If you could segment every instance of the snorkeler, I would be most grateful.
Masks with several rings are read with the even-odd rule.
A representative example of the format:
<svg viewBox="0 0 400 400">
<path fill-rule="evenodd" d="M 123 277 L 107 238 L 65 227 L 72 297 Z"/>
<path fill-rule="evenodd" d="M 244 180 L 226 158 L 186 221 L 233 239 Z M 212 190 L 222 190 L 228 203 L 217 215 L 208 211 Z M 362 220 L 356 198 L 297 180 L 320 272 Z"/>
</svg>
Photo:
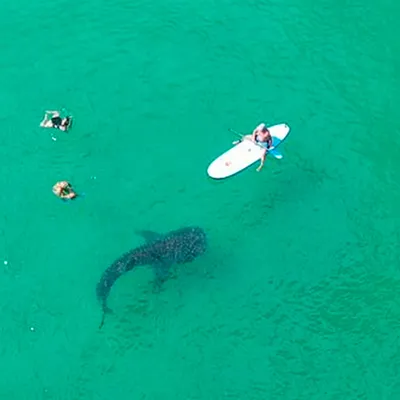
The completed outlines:
<svg viewBox="0 0 400 400">
<path fill-rule="evenodd" d="M 59 129 L 63 131 L 67 131 L 69 128 L 71 124 L 71 117 L 69 116 L 62 118 L 60 117 L 60 113 L 57 111 L 46 111 L 43 121 L 40 124 L 41 127 L 48 128 L 52 128 Z"/>
<path fill-rule="evenodd" d="M 56 183 L 53 187 L 53 192 L 56 196 L 61 198 L 64 199 L 74 199 L 77 195 L 72 188 L 71 184 L 69 182 L 65 181 L 61 181 Z"/>
</svg>

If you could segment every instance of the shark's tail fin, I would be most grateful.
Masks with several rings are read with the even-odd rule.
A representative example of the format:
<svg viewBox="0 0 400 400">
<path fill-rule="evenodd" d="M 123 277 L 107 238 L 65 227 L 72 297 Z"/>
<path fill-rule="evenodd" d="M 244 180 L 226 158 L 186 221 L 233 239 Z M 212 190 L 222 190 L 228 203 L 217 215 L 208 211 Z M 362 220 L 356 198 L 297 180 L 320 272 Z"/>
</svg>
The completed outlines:
<svg viewBox="0 0 400 400">
<path fill-rule="evenodd" d="M 103 327 L 105 320 L 105 318 L 107 314 L 111 314 L 113 312 L 109 307 L 105 306 L 104 305 L 103 310 L 102 319 L 100 324 L 99 326 L 99 330 Z"/>
</svg>

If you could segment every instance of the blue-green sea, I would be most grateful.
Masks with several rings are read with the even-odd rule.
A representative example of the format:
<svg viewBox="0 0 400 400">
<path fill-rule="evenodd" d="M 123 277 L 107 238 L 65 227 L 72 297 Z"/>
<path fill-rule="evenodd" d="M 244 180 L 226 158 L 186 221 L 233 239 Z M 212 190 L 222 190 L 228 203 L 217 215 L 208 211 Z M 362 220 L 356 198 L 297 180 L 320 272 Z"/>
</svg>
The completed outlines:
<svg viewBox="0 0 400 400">
<path fill-rule="evenodd" d="M 309 0 L 190 1 L 174 0 L 4 1 L 0 5 L 0 188 L 0 362 L 0 398 L 6 400 L 224 400 L 395 400 L 400 398 L 400 207 L 400 126 L 399 122 L 400 86 L 400 4 L 392 0 L 313 1 Z M 200 226 L 207 234 L 208 251 L 191 263 L 174 266 L 162 291 L 154 293 L 152 267 L 137 268 L 118 279 L 108 300 L 113 311 L 100 331 L 101 308 L 94 291 L 103 271 L 124 253 L 145 243 L 137 231 L 150 230 L 162 234 L 187 226 Z M 292 130 L 281 148 L 283 160 L 267 157 L 263 171 L 256 172 L 257 164 L 235 176 L 218 182 L 206 176 L 209 163 L 229 148 L 236 138 L 228 129 L 249 133 L 262 121 L 269 125 L 287 123 Z M 75 117 L 69 133 L 38 127 L 45 111 L 64 108 Z M 80 196 L 72 202 L 63 202 L 52 193 L 52 186 L 59 180 L 69 180 Z"/>
</svg>

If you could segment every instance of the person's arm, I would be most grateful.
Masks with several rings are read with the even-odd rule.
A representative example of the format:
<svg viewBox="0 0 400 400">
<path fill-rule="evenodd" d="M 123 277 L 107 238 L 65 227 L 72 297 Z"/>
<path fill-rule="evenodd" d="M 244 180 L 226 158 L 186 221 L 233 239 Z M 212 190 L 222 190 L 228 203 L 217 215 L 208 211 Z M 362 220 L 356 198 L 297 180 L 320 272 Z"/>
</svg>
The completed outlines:
<svg viewBox="0 0 400 400">
<path fill-rule="evenodd" d="M 262 155 L 260 164 L 258 168 L 257 167 L 257 172 L 259 172 L 262 168 L 264 164 L 266 156 L 266 150 L 265 150 Z"/>
<path fill-rule="evenodd" d="M 68 193 L 65 197 L 65 198 L 70 199 L 72 199 L 76 197 L 77 196 L 75 192 L 71 191 L 73 192 Z"/>
<path fill-rule="evenodd" d="M 70 188 L 66 188 L 68 189 L 63 189 L 61 193 L 60 197 L 64 199 L 72 199 L 76 197 L 76 193 Z"/>
</svg>

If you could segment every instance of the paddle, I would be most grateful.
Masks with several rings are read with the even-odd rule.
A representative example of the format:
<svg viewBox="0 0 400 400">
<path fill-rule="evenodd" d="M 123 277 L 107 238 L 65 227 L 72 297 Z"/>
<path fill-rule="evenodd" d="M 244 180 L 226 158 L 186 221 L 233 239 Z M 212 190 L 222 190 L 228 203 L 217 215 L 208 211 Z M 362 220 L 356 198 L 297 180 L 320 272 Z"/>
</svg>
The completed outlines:
<svg viewBox="0 0 400 400">
<path fill-rule="evenodd" d="M 245 135 L 245 134 L 240 133 L 230 128 L 228 130 L 233 133 L 243 138 Z"/>
</svg>

